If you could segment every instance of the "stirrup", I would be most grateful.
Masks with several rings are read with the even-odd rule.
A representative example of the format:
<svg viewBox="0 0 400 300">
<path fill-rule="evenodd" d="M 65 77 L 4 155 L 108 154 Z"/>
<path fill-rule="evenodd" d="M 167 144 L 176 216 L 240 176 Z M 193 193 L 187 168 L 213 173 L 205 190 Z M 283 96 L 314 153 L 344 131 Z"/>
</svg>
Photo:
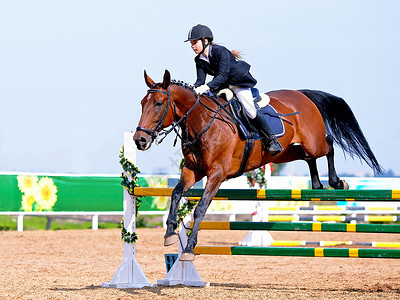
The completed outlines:
<svg viewBox="0 0 400 300">
<path fill-rule="evenodd" d="M 282 152 L 284 149 L 281 145 L 276 138 L 277 137 L 274 137 L 270 139 L 268 144 L 267 147 L 268 150 L 272 156 L 274 156 Z"/>
</svg>

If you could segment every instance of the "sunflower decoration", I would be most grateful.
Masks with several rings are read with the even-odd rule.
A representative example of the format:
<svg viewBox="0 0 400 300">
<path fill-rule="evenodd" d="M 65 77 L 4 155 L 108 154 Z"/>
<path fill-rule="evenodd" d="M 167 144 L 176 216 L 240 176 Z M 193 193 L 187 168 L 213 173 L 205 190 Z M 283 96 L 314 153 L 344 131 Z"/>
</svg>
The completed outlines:
<svg viewBox="0 0 400 300">
<path fill-rule="evenodd" d="M 57 188 L 54 183 L 53 180 L 47 177 L 44 177 L 39 180 L 38 185 L 38 197 L 36 201 L 41 209 L 42 210 L 50 210 L 54 205 L 57 200 Z"/>
<path fill-rule="evenodd" d="M 37 176 L 33 175 L 21 175 L 17 177 L 18 183 L 19 188 L 23 194 L 21 204 L 21 209 L 24 211 L 34 211 L 51 210 L 57 200 L 57 188 L 54 183 L 52 179 L 47 177 L 43 177 L 39 180 Z"/>
<path fill-rule="evenodd" d="M 159 210 L 164 210 L 167 208 L 169 199 L 170 198 L 162 196 L 161 196 L 154 197 L 154 198 L 152 206 L 153 208 L 154 206 Z M 167 183 L 165 179 L 161 178 L 156 179 L 152 178 L 148 178 L 147 180 L 149 188 L 150 187 L 163 187 L 163 188 L 167 187 Z"/>
<path fill-rule="evenodd" d="M 37 206 L 37 193 L 33 192 L 35 193 L 27 193 L 22 196 L 22 200 L 21 205 L 23 211 L 32 211 L 36 210 Z"/>
<path fill-rule="evenodd" d="M 30 193 L 36 188 L 38 180 L 38 176 L 32 175 L 19 175 L 18 177 L 17 175 L 18 185 L 18 186 L 22 193 Z"/>
<path fill-rule="evenodd" d="M 211 210 L 209 211 L 231 211 L 233 210 L 232 203 L 231 203 L 228 201 L 221 201 L 215 200 L 217 201 L 212 201 L 209 209 Z"/>
</svg>

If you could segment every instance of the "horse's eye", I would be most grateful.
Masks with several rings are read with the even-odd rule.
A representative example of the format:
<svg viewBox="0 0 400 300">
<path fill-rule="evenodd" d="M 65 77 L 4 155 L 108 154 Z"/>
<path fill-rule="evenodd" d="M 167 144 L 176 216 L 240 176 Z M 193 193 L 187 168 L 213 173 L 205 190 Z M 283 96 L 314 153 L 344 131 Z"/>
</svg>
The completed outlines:
<svg viewBox="0 0 400 300">
<path fill-rule="evenodd" d="M 158 107 L 162 105 L 162 102 L 158 101 L 156 103 L 155 101 L 155 106 Z"/>
</svg>

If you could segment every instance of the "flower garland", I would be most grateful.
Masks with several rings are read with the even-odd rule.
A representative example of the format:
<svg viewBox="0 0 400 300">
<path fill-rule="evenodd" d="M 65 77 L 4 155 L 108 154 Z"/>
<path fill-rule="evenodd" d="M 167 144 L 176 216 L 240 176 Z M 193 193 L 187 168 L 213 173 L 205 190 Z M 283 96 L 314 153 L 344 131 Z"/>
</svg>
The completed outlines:
<svg viewBox="0 0 400 300">
<path fill-rule="evenodd" d="M 188 199 L 186 203 L 185 203 L 179 208 L 177 212 L 178 220 L 178 224 L 180 224 L 187 215 L 192 212 L 193 208 L 196 206 L 197 202 L 198 201 L 192 201 Z"/>
<path fill-rule="evenodd" d="M 138 237 L 137 233 L 135 232 L 131 233 L 126 230 L 124 226 L 124 218 L 122 218 L 121 223 L 121 240 L 123 240 L 123 242 L 134 244 L 137 241 Z"/>
<path fill-rule="evenodd" d="M 122 168 L 127 174 L 131 176 L 132 180 L 129 180 L 128 176 L 124 173 L 121 174 L 122 181 L 121 184 L 127 190 L 130 195 L 134 195 L 134 188 L 138 186 L 137 181 L 138 179 L 137 174 L 141 172 L 134 164 L 124 157 L 124 148 L 123 146 L 119 154 L 120 162 Z M 192 212 L 193 208 L 197 205 L 197 201 L 191 201 L 189 200 L 181 206 L 178 210 L 177 214 L 178 218 L 178 224 L 180 224 L 187 215 Z M 136 232 L 131 233 L 127 231 L 124 225 L 124 220 L 122 217 L 121 224 L 121 238 L 124 242 L 134 244 L 138 240 L 138 236 Z M 141 202 L 140 197 L 135 197 L 136 201 L 136 218 L 138 215 L 139 208 Z M 184 164 L 184 159 L 182 159 L 180 163 L 180 169 L 181 171 Z"/>
<path fill-rule="evenodd" d="M 138 178 L 137 175 L 141 171 L 134 164 L 124 157 L 124 148 L 123 146 L 119 154 L 120 162 L 122 169 L 126 172 L 121 174 L 122 181 L 121 184 L 127 190 L 130 195 L 134 195 L 134 188 L 138 186 L 137 182 Z M 137 241 L 138 237 L 136 232 L 131 233 L 127 231 L 124 227 L 124 220 L 122 217 L 121 224 L 121 238 L 124 242 L 133 244 Z M 136 209 L 136 218 L 138 215 L 138 213 L 141 202 L 140 197 L 134 197 L 135 201 Z M 129 180 L 127 174 L 131 176 L 132 180 Z"/>
<path fill-rule="evenodd" d="M 192 201 L 188 199 L 186 203 L 185 203 L 179 208 L 177 212 L 178 220 L 178 225 L 181 224 L 183 220 L 188 214 L 192 212 L 198 201 Z M 182 171 L 185 161 L 184 157 L 180 162 L 179 170 Z M 189 235 L 191 231 L 189 230 L 187 233 L 187 235 Z"/>
<path fill-rule="evenodd" d="M 267 188 L 267 181 L 265 177 L 265 173 L 267 169 L 265 167 L 270 168 L 271 175 L 274 176 L 279 175 L 279 174 L 285 166 L 285 164 L 278 164 L 270 163 L 268 164 L 263 166 L 257 169 L 247 172 L 246 173 L 247 178 L 247 182 L 251 188 L 255 187 L 257 183 L 259 189 L 266 188 Z"/>
<path fill-rule="evenodd" d="M 265 165 L 259 168 L 248 172 L 246 172 L 247 179 L 247 182 L 251 188 L 255 187 L 256 185 L 257 184 L 260 189 L 265 188 L 266 188 L 267 183 L 265 177 L 265 169 L 266 169 Z"/>
</svg>

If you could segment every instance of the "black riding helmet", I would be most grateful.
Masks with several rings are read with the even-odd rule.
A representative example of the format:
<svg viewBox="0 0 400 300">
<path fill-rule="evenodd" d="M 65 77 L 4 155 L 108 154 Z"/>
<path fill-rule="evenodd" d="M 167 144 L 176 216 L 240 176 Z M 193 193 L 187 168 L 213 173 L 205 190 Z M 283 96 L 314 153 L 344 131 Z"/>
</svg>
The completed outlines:
<svg viewBox="0 0 400 300">
<path fill-rule="evenodd" d="M 199 54 L 202 54 L 207 46 L 211 43 L 213 39 L 213 35 L 212 32 L 209 27 L 199 24 L 190 29 L 188 35 L 188 39 L 184 42 L 197 40 L 201 39 L 203 46 L 203 51 Z M 205 38 L 207 38 L 209 42 L 208 44 L 205 44 Z"/>
</svg>

